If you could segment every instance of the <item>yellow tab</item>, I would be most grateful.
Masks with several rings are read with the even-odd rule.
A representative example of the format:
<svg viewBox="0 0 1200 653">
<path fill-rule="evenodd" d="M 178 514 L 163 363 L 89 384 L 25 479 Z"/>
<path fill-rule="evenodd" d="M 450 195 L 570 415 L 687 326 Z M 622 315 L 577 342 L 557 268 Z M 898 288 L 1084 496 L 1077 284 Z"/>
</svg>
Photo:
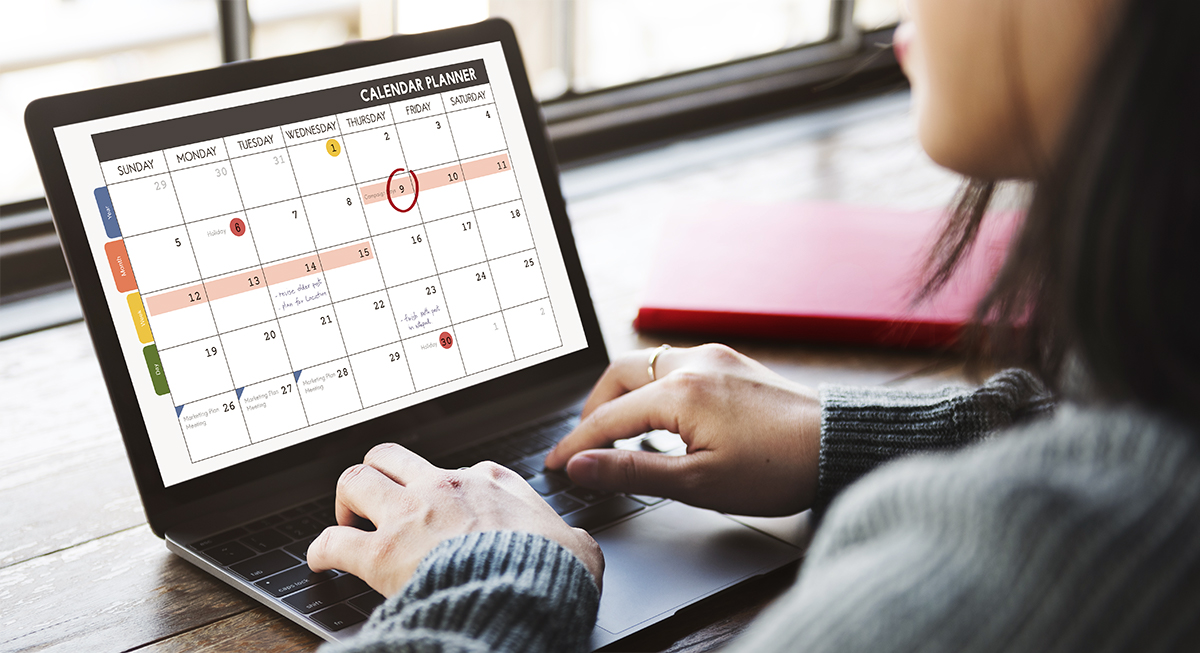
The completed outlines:
<svg viewBox="0 0 1200 653">
<path fill-rule="evenodd" d="M 127 295 L 130 312 L 140 340 L 143 343 L 150 343 L 153 339 L 139 291 Z"/>
</svg>

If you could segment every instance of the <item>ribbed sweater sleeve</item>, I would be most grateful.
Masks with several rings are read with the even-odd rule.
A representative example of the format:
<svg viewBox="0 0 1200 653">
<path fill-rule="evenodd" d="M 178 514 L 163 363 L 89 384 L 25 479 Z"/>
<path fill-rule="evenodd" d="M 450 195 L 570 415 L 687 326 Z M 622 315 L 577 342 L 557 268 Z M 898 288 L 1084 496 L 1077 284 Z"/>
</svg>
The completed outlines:
<svg viewBox="0 0 1200 653">
<path fill-rule="evenodd" d="M 527 533 L 498 531 L 466 534 L 441 543 L 425 557 L 407 586 L 377 609 L 359 634 L 347 642 L 323 646 L 322 653 L 414 652 L 563 652 L 586 651 L 599 604 L 599 592 L 586 567 L 568 550 L 547 538 Z"/>
<path fill-rule="evenodd" d="M 1052 412 L 1054 400 L 1041 382 L 1027 371 L 1011 369 L 998 373 L 977 389 L 950 386 L 928 391 L 911 391 L 893 388 L 822 385 L 820 389 L 822 416 L 817 495 L 814 508 L 820 515 L 840 491 L 883 463 L 916 452 L 953 450 L 980 440 L 990 434 L 1020 422 Z"/>
</svg>

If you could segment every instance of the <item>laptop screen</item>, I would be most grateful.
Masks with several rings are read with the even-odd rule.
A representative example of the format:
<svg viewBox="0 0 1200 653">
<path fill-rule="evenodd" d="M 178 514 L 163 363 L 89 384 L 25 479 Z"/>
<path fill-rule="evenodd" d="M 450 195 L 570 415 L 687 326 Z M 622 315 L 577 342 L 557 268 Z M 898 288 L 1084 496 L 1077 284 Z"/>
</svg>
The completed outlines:
<svg viewBox="0 0 1200 653">
<path fill-rule="evenodd" d="M 490 43 L 57 127 L 55 133 L 163 481 L 169 486 L 413 405 L 583 349 L 587 342 L 501 45 Z"/>
</svg>

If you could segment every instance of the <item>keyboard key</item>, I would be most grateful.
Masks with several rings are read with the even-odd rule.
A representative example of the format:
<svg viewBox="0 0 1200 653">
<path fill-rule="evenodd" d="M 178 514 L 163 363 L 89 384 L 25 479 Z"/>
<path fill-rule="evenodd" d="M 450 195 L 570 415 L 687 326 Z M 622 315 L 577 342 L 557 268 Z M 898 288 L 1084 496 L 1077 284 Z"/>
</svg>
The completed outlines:
<svg viewBox="0 0 1200 653">
<path fill-rule="evenodd" d="M 269 551 L 277 548 L 292 541 L 292 539 L 275 529 L 267 529 L 244 538 L 240 541 L 259 552 Z"/>
<path fill-rule="evenodd" d="M 299 560 L 282 551 L 272 551 L 270 552 L 230 566 L 232 570 L 248 580 L 252 581 L 264 578 L 300 564 Z"/>
<path fill-rule="evenodd" d="M 563 515 L 584 507 L 584 504 L 569 497 L 564 494 L 557 494 L 557 495 L 546 497 L 547 502 L 559 515 Z"/>
<path fill-rule="evenodd" d="M 352 625 L 365 621 L 367 617 L 346 604 L 341 604 L 310 615 L 311 619 L 331 631 L 338 631 Z"/>
<path fill-rule="evenodd" d="M 334 578 L 336 574 L 332 569 L 319 573 L 315 573 L 305 564 L 257 582 L 257 586 L 275 596 L 280 597 Z"/>
<path fill-rule="evenodd" d="M 634 513 L 644 509 L 643 505 L 624 496 L 616 496 L 600 503 L 583 509 L 568 515 L 564 518 L 567 523 L 573 527 L 591 530 L 607 524 L 620 518 Z"/>
<path fill-rule="evenodd" d="M 195 550 L 202 551 L 221 543 L 246 535 L 248 532 L 245 528 L 237 527 L 201 540 L 192 544 L 191 547 Z"/>
<path fill-rule="evenodd" d="M 540 494 L 544 496 L 551 495 L 568 488 L 572 486 L 570 482 L 567 478 L 558 474 L 540 474 L 526 481 Z"/>
<path fill-rule="evenodd" d="M 282 532 L 294 539 L 299 539 L 311 535 L 319 534 L 325 527 L 315 519 L 308 517 L 302 517 L 288 522 L 279 527 Z"/>
<path fill-rule="evenodd" d="M 244 525 L 245 529 L 251 532 L 259 531 L 282 522 L 283 518 L 278 515 L 272 515 Z"/>
<path fill-rule="evenodd" d="M 306 562 L 307 560 L 307 549 L 316 536 L 310 536 L 285 547 L 284 550 L 293 555 Z"/>
<path fill-rule="evenodd" d="M 580 487 L 576 487 L 568 490 L 567 494 L 575 498 L 588 504 L 596 503 L 613 495 L 613 493 L 608 491 L 591 489 Z"/>
<path fill-rule="evenodd" d="M 518 463 L 535 471 L 542 471 L 544 468 L 544 463 L 546 454 L 540 453 L 523 458 Z"/>
<path fill-rule="evenodd" d="M 208 556 L 220 564 L 227 566 L 247 559 L 255 555 L 254 551 L 239 542 L 228 542 L 205 550 L 204 554 Z"/>
<path fill-rule="evenodd" d="M 628 495 L 635 500 L 648 506 L 652 506 L 662 502 L 666 499 L 647 495 Z"/>
<path fill-rule="evenodd" d="M 350 604 L 369 615 L 381 604 L 385 601 L 385 597 L 372 589 L 370 592 L 354 598 L 349 601 Z"/>
<path fill-rule="evenodd" d="M 365 582 L 352 575 L 344 575 L 335 579 L 296 593 L 283 599 L 285 603 L 304 614 L 308 614 L 317 610 L 337 603 L 345 599 L 367 591 L 369 587 Z"/>
<path fill-rule="evenodd" d="M 315 512 L 310 517 L 311 519 L 324 526 L 336 525 L 336 514 L 333 508 L 329 507 Z"/>
</svg>

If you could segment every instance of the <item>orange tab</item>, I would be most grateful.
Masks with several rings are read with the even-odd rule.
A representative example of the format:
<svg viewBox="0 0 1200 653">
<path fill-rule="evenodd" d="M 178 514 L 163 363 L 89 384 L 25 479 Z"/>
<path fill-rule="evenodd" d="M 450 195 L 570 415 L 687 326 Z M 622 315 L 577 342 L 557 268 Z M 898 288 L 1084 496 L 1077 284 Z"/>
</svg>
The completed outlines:
<svg viewBox="0 0 1200 653">
<path fill-rule="evenodd" d="M 137 288 L 123 240 L 114 240 L 105 244 L 105 249 L 118 291 L 123 293 L 131 291 Z"/>
<path fill-rule="evenodd" d="M 139 340 L 144 344 L 152 341 L 152 336 L 143 304 L 141 300 L 140 293 L 135 292 L 127 296 L 127 300 L 133 321 L 138 334 Z"/>
</svg>

